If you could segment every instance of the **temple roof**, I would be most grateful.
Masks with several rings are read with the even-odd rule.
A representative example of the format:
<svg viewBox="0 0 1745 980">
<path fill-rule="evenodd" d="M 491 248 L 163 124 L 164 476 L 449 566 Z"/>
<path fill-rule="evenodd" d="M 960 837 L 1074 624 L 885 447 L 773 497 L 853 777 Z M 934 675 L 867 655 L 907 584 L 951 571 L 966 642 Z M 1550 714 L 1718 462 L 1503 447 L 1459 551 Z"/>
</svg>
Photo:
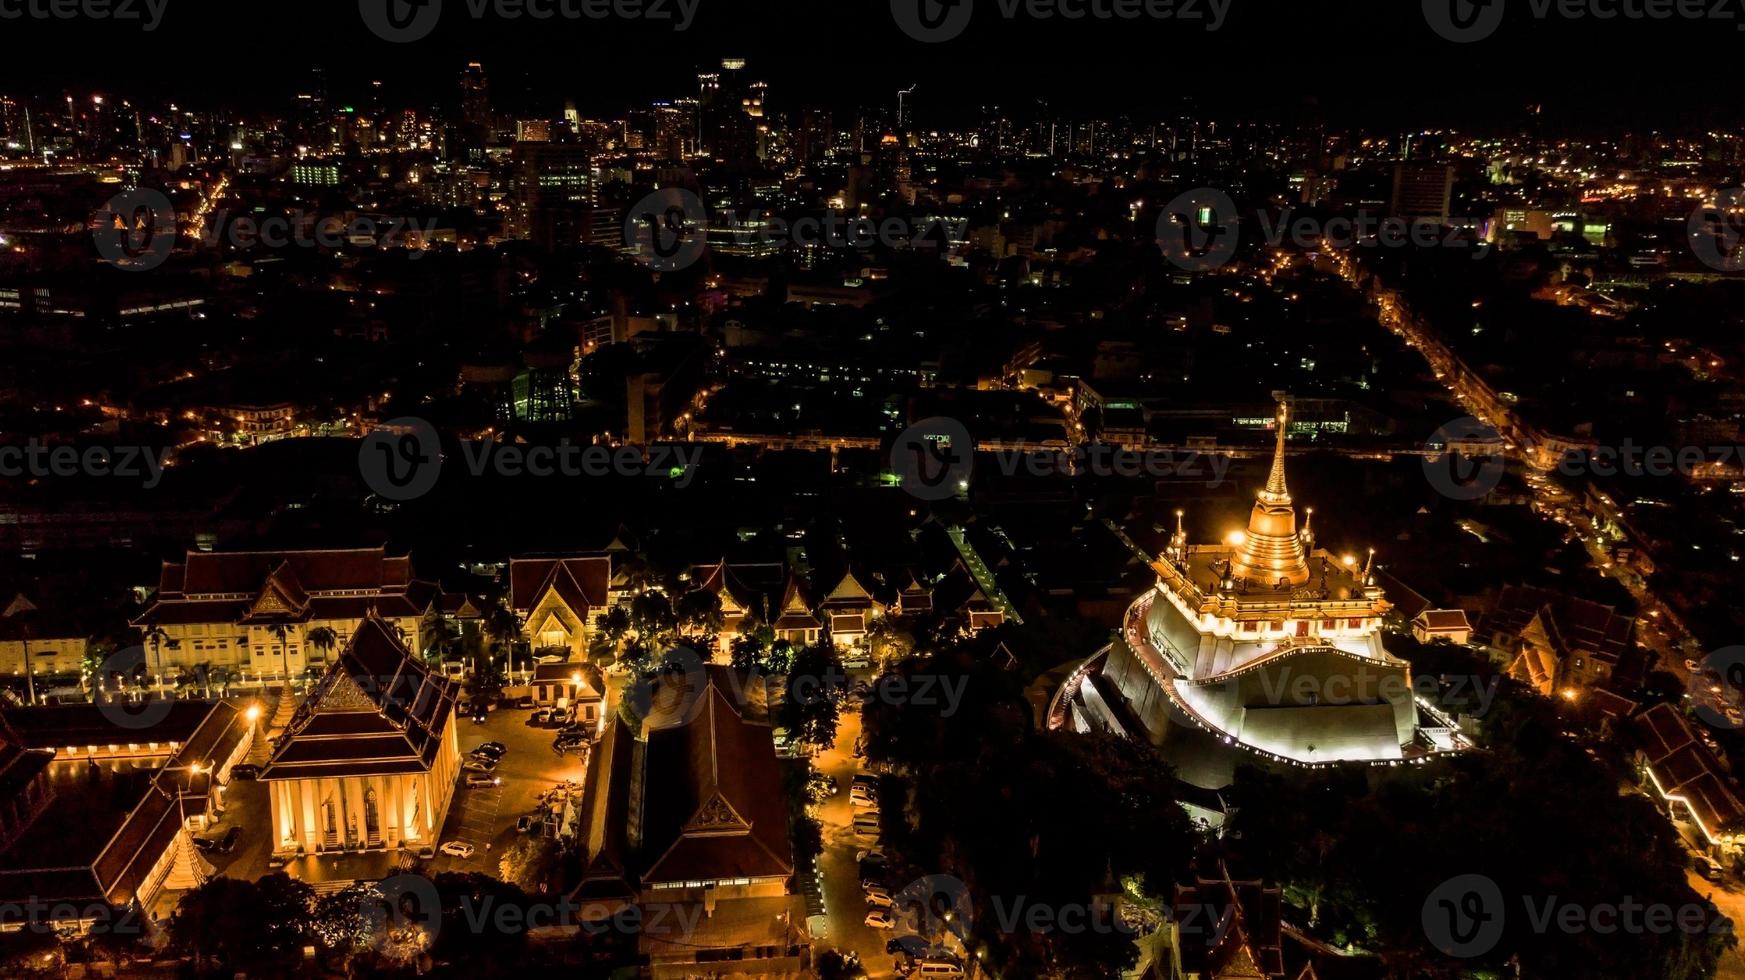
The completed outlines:
<svg viewBox="0 0 1745 980">
<path fill-rule="evenodd" d="M 264 780 L 428 771 L 433 765 L 452 720 L 456 698 L 455 685 L 409 653 L 390 626 L 377 617 L 367 617 L 293 717 L 260 777 Z"/>
<path fill-rule="evenodd" d="M 608 554 L 563 557 L 515 559 L 510 564 L 510 600 L 513 609 L 524 612 L 537 606 L 553 590 L 571 610 L 579 613 L 606 606 L 613 575 L 612 559 Z"/>
<path fill-rule="evenodd" d="M 166 563 L 161 567 L 158 591 L 152 604 L 135 621 L 135 625 L 222 623 L 297 622 L 362 618 L 370 608 L 390 617 L 419 616 L 433 604 L 440 590 L 432 583 L 415 580 L 409 557 L 389 557 L 383 547 L 361 549 L 264 552 L 187 553 L 183 563 Z"/>
</svg>

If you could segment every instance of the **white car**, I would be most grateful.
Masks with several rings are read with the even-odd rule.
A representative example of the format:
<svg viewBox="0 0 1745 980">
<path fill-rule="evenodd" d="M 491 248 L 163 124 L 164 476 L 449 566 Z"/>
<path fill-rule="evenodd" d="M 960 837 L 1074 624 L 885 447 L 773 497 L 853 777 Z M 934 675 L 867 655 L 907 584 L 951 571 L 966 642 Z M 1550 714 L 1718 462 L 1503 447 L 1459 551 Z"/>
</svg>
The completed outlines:
<svg viewBox="0 0 1745 980">
<path fill-rule="evenodd" d="M 480 772 L 467 772 L 465 779 L 465 785 L 469 788 L 488 788 L 500 785 L 502 778 Z"/>
<path fill-rule="evenodd" d="M 854 807 L 878 807 L 878 802 L 877 798 L 873 793 L 865 791 L 857 784 L 851 791 L 850 801 Z"/>
<path fill-rule="evenodd" d="M 470 858 L 475 852 L 475 846 L 465 841 L 447 841 L 439 847 L 442 854 L 462 859 Z"/>
<path fill-rule="evenodd" d="M 866 906 L 870 909 L 888 910 L 894 908 L 894 902 L 890 896 L 882 893 L 868 892 L 865 896 Z"/>
<path fill-rule="evenodd" d="M 885 930 L 895 929 L 896 921 L 893 915 L 887 910 L 875 908 L 869 911 L 864 920 L 864 924 L 870 928 Z"/>
</svg>

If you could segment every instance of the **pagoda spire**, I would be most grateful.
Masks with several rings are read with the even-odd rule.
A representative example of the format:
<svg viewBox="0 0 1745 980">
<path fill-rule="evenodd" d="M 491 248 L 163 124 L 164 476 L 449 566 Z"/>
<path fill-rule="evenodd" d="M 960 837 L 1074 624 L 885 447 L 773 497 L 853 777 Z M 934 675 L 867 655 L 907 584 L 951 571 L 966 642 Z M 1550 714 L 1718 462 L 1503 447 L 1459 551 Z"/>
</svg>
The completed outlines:
<svg viewBox="0 0 1745 980">
<path fill-rule="evenodd" d="M 1281 403 L 1277 416 L 1277 443 L 1271 472 L 1266 487 L 1259 492 L 1247 529 L 1235 551 L 1232 563 L 1232 577 L 1263 588 L 1303 585 L 1310 580 L 1305 537 L 1299 534 L 1294 506 L 1286 484 L 1285 467 L 1286 432 L 1289 415 L 1287 406 Z"/>
<path fill-rule="evenodd" d="M 1276 419 L 1277 438 L 1274 458 L 1266 486 L 1261 496 L 1272 503 L 1289 505 L 1291 501 L 1286 480 L 1285 460 L 1289 411 L 1287 406 L 1281 403 L 1278 408 Z"/>
</svg>

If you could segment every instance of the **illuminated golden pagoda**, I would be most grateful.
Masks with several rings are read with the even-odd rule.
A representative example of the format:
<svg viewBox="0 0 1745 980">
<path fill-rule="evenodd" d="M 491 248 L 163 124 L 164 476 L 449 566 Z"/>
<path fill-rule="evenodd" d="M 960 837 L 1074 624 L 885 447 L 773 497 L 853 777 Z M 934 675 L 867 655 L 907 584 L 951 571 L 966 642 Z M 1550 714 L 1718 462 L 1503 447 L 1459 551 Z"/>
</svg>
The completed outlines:
<svg viewBox="0 0 1745 980">
<path fill-rule="evenodd" d="M 1303 541 L 1297 530 L 1295 509 L 1287 487 L 1285 467 L 1288 409 L 1281 404 L 1277 416 L 1277 440 L 1274 460 L 1266 486 L 1258 495 L 1247 530 L 1232 564 L 1231 575 L 1235 579 L 1266 586 L 1302 585 L 1309 581 L 1310 573 Z"/>
<path fill-rule="evenodd" d="M 1275 453 L 1266 485 L 1259 491 L 1247 529 L 1217 544 L 1190 545 L 1178 510 L 1175 532 L 1154 564 L 1158 585 L 1134 601 L 1116 637 L 1068 679 L 1050 709 L 1050 726 L 1116 732 L 1158 744 L 1181 778 L 1212 789 L 1229 784 L 1238 755 L 1258 756 L 1276 763 L 1315 766 L 1351 763 L 1398 764 L 1465 747 L 1464 739 L 1449 720 L 1435 713 L 1420 721 L 1409 665 L 1388 652 L 1382 641 L 1390 605 L 1376 581 L 1373 549 L 1367 562 L 1316 546 L 1309 509 L 1300 530 L 1286 478 L 1287 408 L 1279 407 Z"/>
</svg>

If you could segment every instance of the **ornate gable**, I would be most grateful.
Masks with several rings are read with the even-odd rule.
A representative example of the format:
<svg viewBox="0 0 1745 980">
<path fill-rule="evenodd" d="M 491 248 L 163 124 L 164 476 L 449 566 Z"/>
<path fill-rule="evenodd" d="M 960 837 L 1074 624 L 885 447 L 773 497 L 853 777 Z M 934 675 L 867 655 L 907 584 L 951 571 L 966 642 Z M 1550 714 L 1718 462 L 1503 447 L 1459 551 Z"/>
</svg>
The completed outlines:
<svg viewBox="0 0 1745 980">
<path fill-rule="evenodd" d="M 351 676 L 341 672 L 335 675 L 334 681 L 322 695 L 317 710 L 322 711 L 361 711 L 378 712 L 378 706 L 374 701 Z"/>
<path fill-rule="evenodd" d="M 720 834 L 749 832 L 750 826 L 726 800 L 717 791 L 703 804 L 682 829 L 685 834 Z"/>
</svg>

